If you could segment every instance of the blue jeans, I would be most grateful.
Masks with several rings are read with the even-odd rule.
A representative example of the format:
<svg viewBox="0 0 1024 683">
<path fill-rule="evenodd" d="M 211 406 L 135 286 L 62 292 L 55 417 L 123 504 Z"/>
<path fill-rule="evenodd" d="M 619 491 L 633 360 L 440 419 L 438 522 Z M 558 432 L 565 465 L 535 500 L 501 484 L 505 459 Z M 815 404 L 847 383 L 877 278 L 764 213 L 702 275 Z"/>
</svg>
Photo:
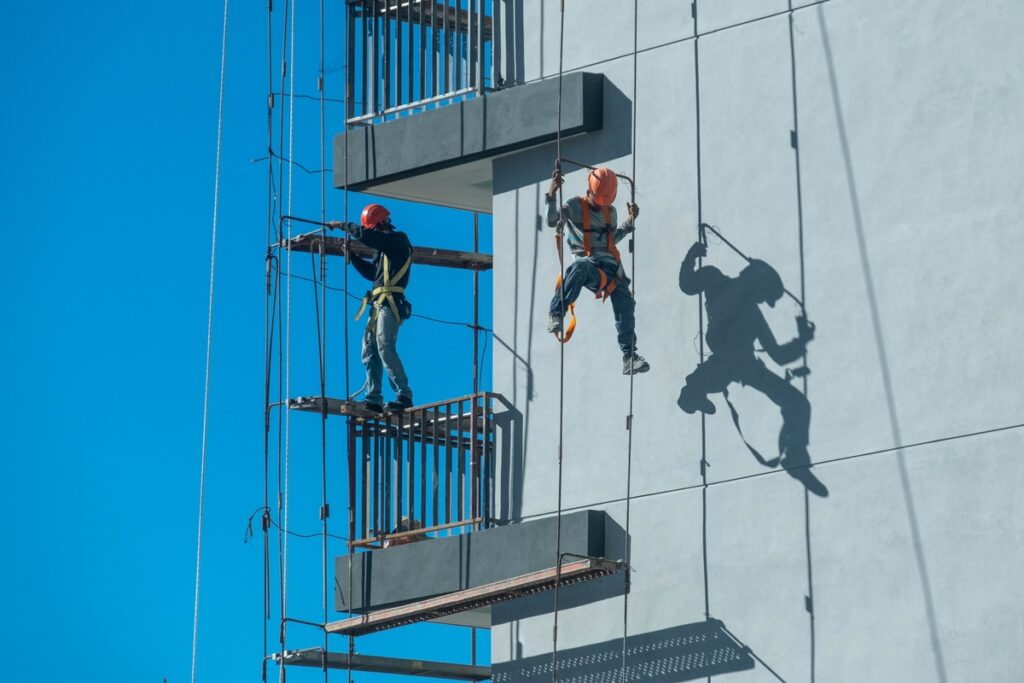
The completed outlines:
<svg viewBox="0 0 1024 683">
<path fill-rule="evenodd" d="M 599 269 L 604 271 L 609 281 L 618 279 L 616 288 L 609 297 L 612 305 L 619 347 L 624 354 L 634 351 L 636 347 L 635 324 L 635 302 L 630 292 L 630 279 L 623 274 L 618 276 L 619 265 L 594 260 L 588 257 L 577 258 L 567 269 L 560 294 L 557 290 L 550 304 L 549 313 L 552 317 L 564 317 L 565 312 L 562 308 L 562 296 L 566 307 L 576 301 L 584 287 L 595 292 L 600 285 Z"/>
<path fill-rule="evenodd" d="M 383 369 L 387 370 L 389 382 L 397 397 L 412 400 L 412 392 L 402 363 L 397 353 L 396 345 L 398 333 L 402 320 L 396 317 L 390 306 L 386 302 L 372 313 L 363 335 L 362 358 L 367 378 L 366 399 L 368 403 L 382 404 L 383 400 L 382 393 L 382 381 Z"/>
</svg>

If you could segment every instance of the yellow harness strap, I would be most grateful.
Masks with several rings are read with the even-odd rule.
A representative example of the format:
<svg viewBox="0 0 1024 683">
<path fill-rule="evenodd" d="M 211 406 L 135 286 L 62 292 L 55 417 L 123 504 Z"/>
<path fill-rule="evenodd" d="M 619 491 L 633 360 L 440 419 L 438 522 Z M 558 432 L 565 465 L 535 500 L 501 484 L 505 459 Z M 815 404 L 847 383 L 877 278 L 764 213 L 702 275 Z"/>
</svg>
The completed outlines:
<svg viewBox="0 0 1024 683">
<path fill-rule="evenodd" d="M 375 308 L 371 316 L 371 321 L 375 319 L 376 307 L 386 301 L 397 319 L 401 319 L 393 294 L 404 294 L 405 288 L 392 285 L 391 281 L 400 281 L 410 269 L 412 262 L 411 255 L 397 272 L 392 275 L 390 271 L 390 262 L 386 253 L 383 257 L 383 285 L 372 289 L 363 299 L 354 320 L 359 320 L 368 305 L 372 302 Z"/>
</svg>

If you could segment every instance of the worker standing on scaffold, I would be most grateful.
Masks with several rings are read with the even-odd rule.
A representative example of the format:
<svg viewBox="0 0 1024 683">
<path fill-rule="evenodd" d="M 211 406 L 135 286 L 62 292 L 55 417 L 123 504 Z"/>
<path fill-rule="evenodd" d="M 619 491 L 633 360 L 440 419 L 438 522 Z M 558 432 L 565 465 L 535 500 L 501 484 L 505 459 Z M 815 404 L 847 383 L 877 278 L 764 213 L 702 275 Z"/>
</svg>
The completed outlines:
<svg viewBox="0 0 1024 683">
<path fill-rule="evenodd" d="M 412 406 L 412 393 L 406 373 L 396 348 L 399 329 L 402 323 L 411 316 L 411 305 L 405 297 L 405 290 L 409 281 L 412 262 L 412 247 L 406 234 L 395 229 L 390 220 L 390 212 L 381 204 L 368 204 L 361 213 L 361 224 L 333 221 L 327 224 L 331 227 L 343 229 L 354 239 L 376 250 L 373 260 L 369 261 L 355 254 L 349 254 L 350 262 L 362 276 L 373 282 L 373 287 L 364 297 L 356 318 L 360 318 L 367 307 L 371 309 L 362 344 L 362 360 L 366 373 L 366 409 L 375 412 L 404 410 Z M 383 405 L 382 384 L 383 370 L 387 371 L 389 381 L 396 394 L 396 399 Z"/>
<path fill-rule="evenodd" d="M 564 281 L 558 287 L 549 307 L 548 332 L 561 336 L 566 309 L 575 302 L 584 287 L 603 300 L 611 298 L 618 336 L 617 340 L 623 355 L 623 374 L 630 375 L 648 371 L 650 367 L 647 361 L 636 352 L 635 317 L 635 301 L 630 291 L 630 281 L 625 272 L 616 244 L 634 230 L 634 221 L 639 212 L 638 205 L 627 203 L 628 218 L 619 227 L 614 205 L 618 183 L 616 174 L 606 166 L 591 170 L 588 176 L 588 190 L 586 196 L 569 198 L 559 209 L 556 196 L 564 180 L 561 171 L 555 170 L 546 196 L 548 225 L 555 228 L 561 220 L 567 228 L 567 240 L 574 257 L 573 263 L 567 268 Z"/>
</svg>

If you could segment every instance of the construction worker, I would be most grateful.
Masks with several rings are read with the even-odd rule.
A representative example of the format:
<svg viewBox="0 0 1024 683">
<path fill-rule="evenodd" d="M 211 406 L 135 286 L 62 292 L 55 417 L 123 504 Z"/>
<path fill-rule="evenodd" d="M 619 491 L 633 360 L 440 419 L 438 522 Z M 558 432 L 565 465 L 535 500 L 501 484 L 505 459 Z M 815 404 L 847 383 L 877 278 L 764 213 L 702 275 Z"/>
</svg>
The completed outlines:
<svg viewBox="0 0 1024 683">
<path fill-rule="evenodd" d="M 648 371 L 650 367 L 647 361 L 636 352 L 635 317 L 635 304 L 616 244 L 634 230 L 634 221 L 640 211 L 635 204 L 627 203 L 628 219 L 618 227 L 614 202 L 617 192 L 617 177 L 610 168 L 600 167 L 589 172 L 587 194 L 583 197 L 572 197 L 560 208 L 557 204 L 557 194 L 564 180 L 560 171 L 555 171 L 546 196 L 548 225 L 555 228 L 561 220 L 566 228 L 567 240 L 574 257 L 550 304 L 547 331 L 559 335 L 563 332 L 563 320 L 567 307 L 575 302 L 584 287 L 593 292 L 601 299 L 611 298 L 620 349 L 623 354 L 623 374 L 630 375 Z"/>
<path fill-rule="evenodd" d="M 399 329 L 403 321 L 411 316 L 411 305 L 405 297 L 405 290 L 409 281 L 412 259 L 412 247 L 406 234 L 395 229 L 390 220 L 390 212 L 381 204 L 369 204 L 362 211 L 360 224 L 332 221 L 328 226 L 343 229 L 354 239 L 376 251 L 372 262 L 353 253 L 349 255 L 351 263 L 362 276 L 373 282 L 373 288 L 366 293 L 356 318 L 369 306 L 370 312 L 362 342 L 362 360 L 366 373 L 365 407 L 372 412 L 399 411 L 412 407 L 412 394 L 404 367 L 398 355 L 396 346 Z M 386 370 L 392 388 L 396 393 L 395 400 L 382 405 L 382 370 Z"/>
<path fill-rule="evenodd" d="M 733 279 L 712 266 L 696 267 L 698 259 L 707 255 L 707 247 L 699 241 L 691 246 L 682 263 L 679 274 L 679 288 L 687 295 L 704 294 L 707 313 L 706 343 L 712 354 L 688 376 L 677 401 L 680 408 L 687 413 L 715 414 L 715 406 L 708 397 L 708 393 L 727 393 L 728 385 L 737 382 L 761 392 L 780 408 L 784 420 L 779 436 L 780 462 L 790 475 L 802 481 L 811 492 L 821 496 L 828 495 L 827 489 L 805 466 L 811 464 L 808 452 L 810 405 L 806 397 L 786 380 L 772 372 L 755 355 L 754 342 L 758 341 L 769 357 L 780 366 L 790 363 L 805 355 L 807 345 L 814 337 L 814 325 L 803 316 L 797 318 L 797 337 L 783 345 L 777 342 L 758 306 L 765 302 L 772 308 L 785 292 L 780 275 L 766 262 L 754 259 Z"/>
</svg>

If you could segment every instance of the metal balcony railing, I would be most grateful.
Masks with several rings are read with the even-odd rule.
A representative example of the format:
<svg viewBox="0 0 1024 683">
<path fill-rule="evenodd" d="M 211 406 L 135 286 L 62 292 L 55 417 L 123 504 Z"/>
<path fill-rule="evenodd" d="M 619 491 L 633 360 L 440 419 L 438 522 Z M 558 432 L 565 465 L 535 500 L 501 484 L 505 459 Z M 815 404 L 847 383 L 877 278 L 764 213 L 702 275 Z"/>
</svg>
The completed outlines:
<svg viewBox="0 0 1024 683">
<path fill-rule="evenodd" d="M 499 0 L 348 0 L 348 58 L 347 119 L 350 124 L 378 122 L 419 108 L 425 108 L 501 87 L 499 50 L 495 44 L 498 38 Z"/>
<path fill-rule="evenodd" d="M 405 542 L 433 535 L 448 535 L 491 526 L 494 520 L 495 421 L 493 404 L 498 395 L 485 392 L 446 401 L 418 406 L 400 413 L 348 420 L 348 462 L 350 511 L 349 526 L 351 547 L 362 547 Z"/>
</svg>

